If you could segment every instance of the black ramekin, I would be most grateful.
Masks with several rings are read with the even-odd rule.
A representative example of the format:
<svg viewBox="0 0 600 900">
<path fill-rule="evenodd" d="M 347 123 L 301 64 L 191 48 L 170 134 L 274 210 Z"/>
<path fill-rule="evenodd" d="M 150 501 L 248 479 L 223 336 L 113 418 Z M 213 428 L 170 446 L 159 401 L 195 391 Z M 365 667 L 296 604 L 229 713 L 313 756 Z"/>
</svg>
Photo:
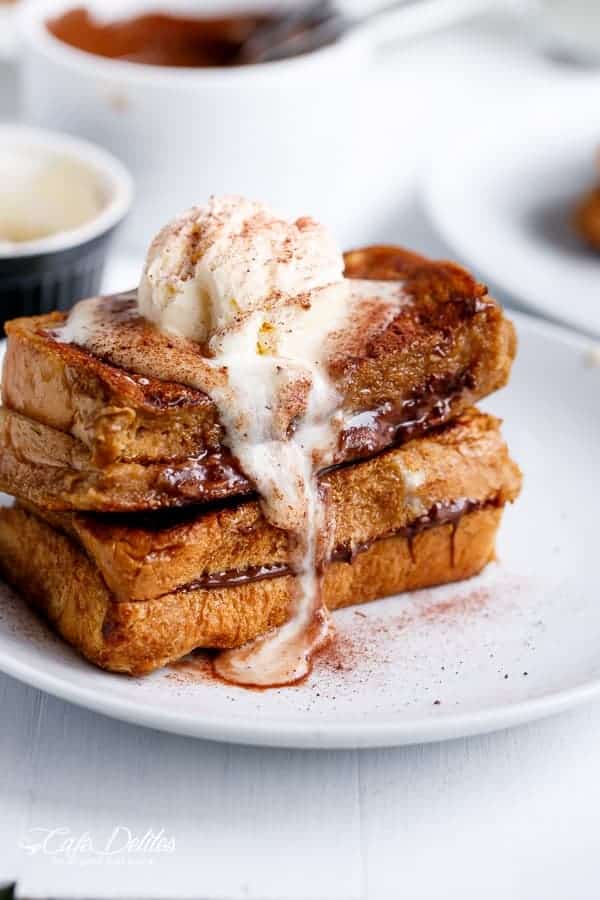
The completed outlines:
<svg viewBox="0 0 600 900">
<path fill-rule="evenodd" d="M 97 179 L 104 202 L 99 214 L 79 228 L 54 234 L 48 237 L 0 248 L 0 325 L 13 318 L 68 309 L 78 300 L 98 293 L 108 250 L 114 233 L 131 205 L 132 185 L 130 177 L 122 164 L 108 153 L 85 141 L 23 126 L 0 125 L 0 141 L 3 147 L 10 145 L 27 147 L 71 158 L 87 166 Z"/>
</svg>

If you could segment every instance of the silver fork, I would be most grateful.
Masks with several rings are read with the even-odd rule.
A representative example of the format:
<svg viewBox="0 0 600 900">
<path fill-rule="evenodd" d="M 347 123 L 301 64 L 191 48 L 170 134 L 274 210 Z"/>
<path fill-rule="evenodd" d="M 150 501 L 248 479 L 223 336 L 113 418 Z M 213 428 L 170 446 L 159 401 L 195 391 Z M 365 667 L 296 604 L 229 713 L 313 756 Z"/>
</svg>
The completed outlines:
<svg viewBox="0 0 600 900">
<path fill-rule="evenodd" d="M 496 4 L 496 0 L 401 0 L 374 11 L 365 16 L 351 17 L 343 14 L 332 0 L 313 0 L 291 10 L 284 16 L 257 29 L 241 48 L 239 62 L 244 63 L 257 63 L 273 61 L 311 52 L 336 41 L 352 31 L 371 29 L 378 32 L 384 41 L 389 28 L 388 38 L 409 37 L 453 24 L 460 19 L 484 10 Z"/>
</svg>

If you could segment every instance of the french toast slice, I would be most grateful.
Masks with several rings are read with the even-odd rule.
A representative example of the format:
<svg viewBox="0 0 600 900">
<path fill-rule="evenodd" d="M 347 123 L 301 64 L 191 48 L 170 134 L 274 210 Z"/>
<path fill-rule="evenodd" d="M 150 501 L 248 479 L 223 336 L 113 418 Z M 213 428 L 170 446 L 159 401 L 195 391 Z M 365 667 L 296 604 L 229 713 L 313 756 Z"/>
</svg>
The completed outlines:
<svg viewBox="0 0 600 900">
<path fill-rule="evenodd" d="M 5 578 L 48 618 L 57 630 L 84 655 L 103 668 L 137 674 L 148 672 L 199 647 L 235 647 L 284 621 L 294 588 L 287 534 L 266 522 L 256 500 L 231 505 L 144 516 L 99 516 L 77 513 L 54 513 L 34 507 L 0 508 L 0 568 Z M 504 504 L 516 498 L 520 489 L 520 472 L 509 456 L 496 419 L 471 409 L 455 422 L 426 437 L 414 440 L 371 459 L 325 473 L 320 480 L 332 528 L 325 555 L 324 596 L 330 608 L 373 600 L 389 594 L 465 578 L 478 572 L 493 557 L 495 536 Z"/>
<path fill-rule="evenodd" d="M 0 510 L 0 566 L 7 581 L 42 615 L 63 638 L 91 662 L 107 670 L 141 676 L 181 658 L 196 648 L 234 648 L 285 622 L 295 583 L 291 574 L 220 588 L 179 590 L 146 602 L 115 602 L 97 567 L 77 543 L 21 507 Z M 502 514 L 501 508 L 488 508 L 465 514 L 457 523 L 434 526 L 410 539 L 396 535 L 377 542 L 348 562 L 332 562 L 325 571 L 323 591 L 325 603 L 332 610 L 381 598 L 393 594 L 466 579 L 480 572 L 494 557 L 495 538 Z"/>
<path fill-rule="evenodd" d="M 102 467 L 94 465 L 88 448 L 72 436 L 0 407 L 0 490 L 33 504 L 53 510 L 92 510 L 102 512 L 124 512 L 161 509 L 214 501 L 232 496 L 243 496 L 253 493 L 253 485 L 241 473 L 227 449 L 173 462 L 115 462 Z"/>
<path fill-rule="evenodd" d="M 509 456 L 496 419 L 472 409 L 436 433 L 384 452 L 373 459 L 329 471 L 321 476 L 320 490 L 326 501 L 331 528 L 329 555 L 350 556 L 356 549 L 397 531 L 453 520 L 467 510 L 502 505 L 516 498 L 520 485 L 520 472 Z M 265 568 L 265 575 L 289 564 L 289 534 L 267 522 L 257 500 L 161 513 L 114 516 L 52 512 L 34 507 L 35 513 L 77 540 L 96 564 L 116 600 L 151 600 L 185 584 L 235 580 L 240 572 Z"/>
<path fill-rule="evenodd" d="M 434 262 L 396 247 L 371 247 L 346 254 L 347 275 L 352 278 L 401 281 L 406 299 L 394 320 L 374 337 L 360 327 L 330 360 L 329 369 L 341 395 L 345 421 L 339 448 L 339 462 L 367 456 L 400 439 L 409 439 L 447 421 L 506 383 L 517 345 L 513 327 L 487 293 L 464 269 L 452 263 Z M 137 314 L 134 293 L 106 299 L 106 341 L 96 354 L 60 339 L 67 314 L 59 313 L 15 320 L 6 324 L 8 340 L 2 384 L 4 406 L 78 439 L 88 448 L 90 462 L 98 467 L 120 462 L 142 464 L 198 458 L 222 449 L 224 433 L 215 406 L 206 394 L 183 385 L 181 375 L 202 362 L 203 347 L 164 335 Z"/>
<path fill-rule="evenodd" d="M 218 452 L 199 459 L 175 463 L 115 463 L 103 468 L 93 467 L 86 447 L 71 436 L 35 422 L 16 413 L 0 408 L 0 491 L 13 495 L 21 501 L 53 512 L 84 511 L 107 513 L 127 513 L 166 510 L 224 500 L 239 500 L 254 493 L 252 483 L 237 473 L 229 456 Z M 383 452 L 368 461 L 337 467 L 321 476 L 322 490 L 335 492 L 338 484 L 355 483 L 374 498 L 378 496 L 377 483 L 400 477 L 400 469 L 405 451 L 417 460 L 437 460 L 437 468 L 446 478 L 454 461 L 459 474 L 485 480 L 490 470 L 490 463 L 482 452 L 489 446 L 498 456 L 498 465 L 504 465 L 507 454 L 494 419 L 474 411 L 466 411 L 461 417 L 427 435 Z M 470 454 L 468 466 L 462 463 L 461 455 L 473 443 L 479 452 Z M 364 515 L 376 514 L 378 509 L 368 509 Z M 415 464 L 422 478 L 424 466 Z"/>
</svg>

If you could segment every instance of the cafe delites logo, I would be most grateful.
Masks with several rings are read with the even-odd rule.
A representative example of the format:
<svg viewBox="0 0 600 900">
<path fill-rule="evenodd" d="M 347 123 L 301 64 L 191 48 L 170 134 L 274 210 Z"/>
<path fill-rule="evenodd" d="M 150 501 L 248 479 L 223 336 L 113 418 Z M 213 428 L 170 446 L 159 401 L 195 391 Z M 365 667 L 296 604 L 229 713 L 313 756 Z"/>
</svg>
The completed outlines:
<svg viewBox="0 0 600 900">
<path fill-rule="evenodd" d="M 39 826 L 30 828 L 19 842 L 19 848 L 29 856 L 46 856 L 57 862 L 71 863 L 88 861 L 103 862 L 152 862 L 158 858 L 174 854 L 176 850 L 175 837 L 162 829 L 157 830 L 150 828 L 142 832 L 137 832 L 125 825 L 118 824 L 104 835 L 93 834 L 88 830 L 78 833 L 66 826 L 48 827 Z"/>
</svg>

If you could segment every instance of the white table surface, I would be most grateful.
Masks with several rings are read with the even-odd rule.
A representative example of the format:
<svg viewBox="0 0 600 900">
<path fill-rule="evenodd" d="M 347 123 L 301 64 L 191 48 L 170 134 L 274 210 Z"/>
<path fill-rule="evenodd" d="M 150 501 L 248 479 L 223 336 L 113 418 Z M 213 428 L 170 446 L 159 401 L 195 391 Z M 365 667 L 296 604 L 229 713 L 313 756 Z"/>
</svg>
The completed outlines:
<svg viewBox="0 0 600 900">
<path fill-rule="evenodd" d="M 116 722 L 63 703 L 0 675 L 0 882 L 18 880 L 20 897 L 143 897 L 252 898 L 441 900 L 598 898 L 597 854 L 600 847 L 600 707 L 598 703 L 546 721 L 484 737 L 388 751 L 340 752 L 291 752 L 238 748 L 169 736 Z M 597 77 L 586 72 L 556 67 L 529 52 L 524 41 L 507 28 L 488 23 L 458 28 L 388 57 L 373 76 L 372 105 L 362 113 L 383 138 L 356 184 L 366 202 L 356 238 L 397 240 L 435 255 L 447 254 L 420 211 L 416 175 L 431 146 L 443 155 L 442 123 L 455 119 L 468 135 L 476 126 L 479 104 L 508 103 L 515 95 L 559 80 Z M 118 850 L 129 828 L 132 839 L 162 833 L 165 851 L 94 853 L 88 848 L 103 849 L 115 828 Z M 0 69 L 1 111 L 17 110 L 13 82 L 6 69 Z M 123 287 L 124 262 L 117 256 L 107 276 L 110 287 Z M 41 838 L 56 828 L 71 842 L 72 854 L 58 853 L 59 837 Z"/>
</svg>

